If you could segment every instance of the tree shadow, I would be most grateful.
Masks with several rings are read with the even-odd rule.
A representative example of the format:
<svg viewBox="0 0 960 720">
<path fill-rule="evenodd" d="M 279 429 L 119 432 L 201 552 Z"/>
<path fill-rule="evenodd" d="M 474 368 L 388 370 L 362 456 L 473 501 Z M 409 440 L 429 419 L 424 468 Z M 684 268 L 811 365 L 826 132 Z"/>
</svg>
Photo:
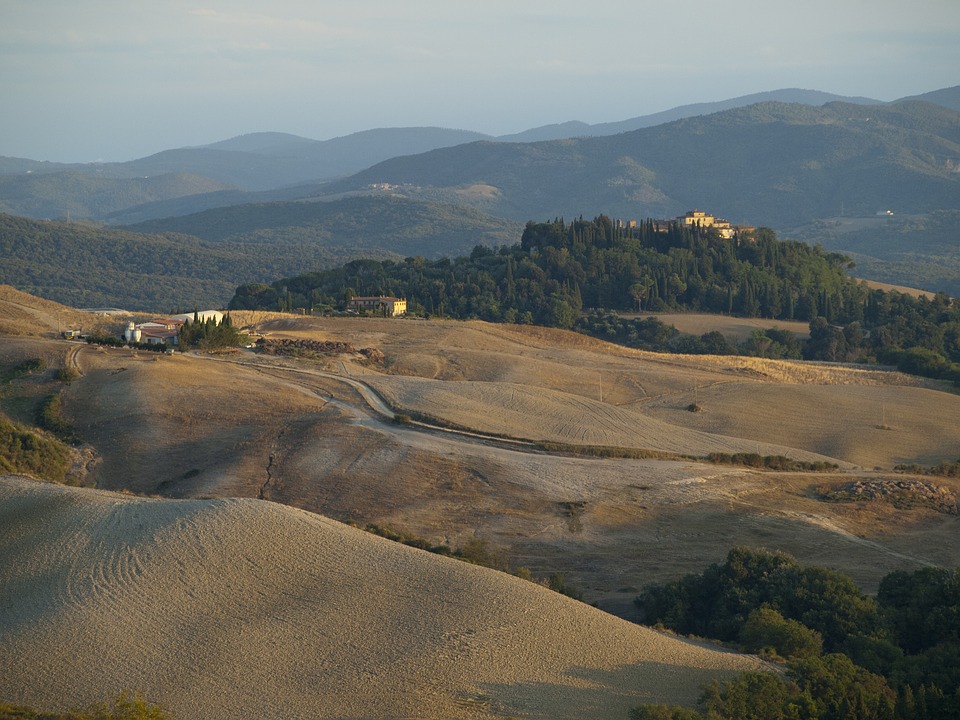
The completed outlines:
<svg viewBox="0 0 960 720">
<path fill-rule="evenodd" d="M 573 667 L 568 672 L 570 683 L 549 683 L 483 684 L 481 694 L 476 695 L 476 701 L 484 704 L 486 709 L 498 715 L 531 718 L 627 718 L 631 708 L 644 703 L 662 703 L 695 706 L 707 685 L 714 679 L 727 679 L 735 676 L 737 671 L 702 668 L 651 662 L 639 662 L 607 670 L 590 667 Z"/>
</svg>

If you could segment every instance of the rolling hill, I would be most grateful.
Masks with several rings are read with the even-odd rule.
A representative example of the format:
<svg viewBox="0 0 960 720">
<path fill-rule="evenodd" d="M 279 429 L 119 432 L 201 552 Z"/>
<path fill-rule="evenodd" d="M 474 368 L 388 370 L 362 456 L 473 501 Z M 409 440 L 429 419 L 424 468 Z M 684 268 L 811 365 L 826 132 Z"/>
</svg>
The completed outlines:
<svg viewBox="0 0 960 720">
<path fill-rule="evenodd" d="M 619 718 L 640 701 L 694 703 L 704 683 L 759 664 L 754 660 L 654 633 L 522 579 L 388 542 L 336 521 L 386 528 L 430 546 L 479 547 L 488 562 L 536 580 L 556 579 L 612 614 L 637 619 L 633 598 L 644 585 L 698 572 L 736 545 L 782 549 L 802 560 L 846 571 L 868 592 L 891 570 L 955 564 L 958 553 L 957 478 L 893 472 L 896 462 L 930 464 L 953 456 L 960 426 L 960 401 L 947 385 L 872 367 L 703 356 L 668 356 L 628 349 L 580 335 L 533 326 L 236 312 L 233 320 L 271 341 L 336 342 L 343 351 L 306 358 L 239 351 L 164 355 L 66 342 L 52 337 L 65 308 L 9 291 L 0 293 L 0 314 L 12 316 L 0 344 L 1 410 L 22 409 L 26 398 L 55 392 L 85 471 L 80 490 L 9 476 L 0 478 L 0 652 L 0 698 L 56 709 L 105 700 L 128 688 L 168 707 L 176 718 L 290 717 Z M 717 449 L 835 459 L 839 466 L 826 472 L 771 472 L 707 461 L 702 455 Z M 20 377 L 10 371 L 32 358 L 44 358 L 46 368 Z M 382 360 L 371 360 L 350 348 L 377 348 Z M 851 494 L 851 488 L 880 488 L 895 494 Z M 631 451 L 594 454 L 591 448 Z"/>
<path fill-rule="evenodd" d="M 608 718 L 612 712 L 625 717 L 631 705 L 650 697 L 690 704 L 708 680 L 760 665 L 755 659 L 700 646 L 628 623 L 526 581 L 398 545 L 316 515 L 257 500 L 163 501 L 54 486 L 23 478 L 0 476 L 0 662 L 0 696 L 60 709 L 96 702 L 131 687 L 170 709 L 177 719 L 399 717 L 487 718 L 520 715 L 531 718 Z"/>
<path fill-rule="evenodd" d="M 242 243 L 272 239 L 276 241 L 316 242 L 355 250 L 380 249 L 403 256 L 447 257 L 468 251 L 477 244 L 492 245 L 517 243 L 522 227 L 519 223 L 501 219 L 453 204 L 405 199 L 389 195 L 350 197 L 324 202 L 283 202 L 250 204 L 214 209 L 187 216 L 149 221 L 126 228 L 138 232 L 172 232 L 188 234 L 214 242 Z"/>
<path fill-rule="evenodd" d="M 232 186 L 210 178 L 181 172 L 174 172 L 150 177 L 122 178 L 70 169 L 58 172 L 17 175 L 0 175 L 0 212 L 38 219 L 74 219 L 105 218 L 118 211 L 147 204 L 208 195 L 230 190 Z"/>
<path fill-rule="evenodd" d="M 497 140 L 512 142 L 533 142 L 578 137 L 591 137 L 612 135 L 658 125 L 686 118 L 710 114 L 755 104 L 768 102 L 797 103 L 815 106 L 821 106 L 830 102 L 843 102 L 867 105 L 881 105 L 881 101 L 860 97 L 846 97 L 814 90 L 794 89 L 783 89 L 757 93 L 721 101 L 690 104 L 655 113 L 621 121 L 592 124 L 570 122 L 545 126 L 510 135 L 502 136 Z M 943 95 L 935 95 L 929 98 L 921 96 L 915 99 L 924 99 L 930 102 L 953 102 L 957 95 L 945 90 Z"/>
<path fill-rule="evenodd" d="M 953 458 L 960 425 L 960 403 L 946 385 L 885 370 L 737 357 L 671 356 L 632 350 L 566 331 L 478 322 L 380 320 L 372 318 L 310 318 L 236 311 L 233 320 L 270 340 L 329 341 L 383 352 L 382 364 L 350 352 L 299 359 L 245 351 L 225 355 L 161 354 L 97 348 L 32 336 L 6 338 L 0 363 L 4 370 L 32 357 L 48 358 L 44 375 L 7 386 L 0 407 L 18 407 L 25 392 L 55 385 L 56 368 L 70 364 L 81 375 L 61 391 L 62 418 L 88 455 L 86 485 L 176 498 L 261 497 L 362 526 L 372 523 L 455 548 L 483 539 L 493 556 L 540 579 L 561 572 L 586 600 L 625 617 L 635 617 L 629 588 L 699 570 L 738 543 L 780 548 L 803 560 L 841 569 L 869 589 L 890 569 L 956 562 L 956 516 L 926 507 L 885 502 L 826 503 L 820 495 L 859 480 L 884 485 L 905 480 L 891 469 L 899 463 L 929 465 Z M 719 451 L 833 460 L 839 467 L 829 472 L 774 473 L 704 462 L 705 454 Z M 391 422 L 393 411 L 430 419 L 438 428 Z M 955 478 L 925 478 L 934 487 L 960 490 Z M 606 457 L 576 451 L 582 447 L 623 449 Z M 440 426 L 496 435 L 500 440 L 438 430 Z M 38 305 L 53 331 L 58 317 Z"/>
<path fill-rule="evenodd" d="M 883 215 L 865 218 L 847 217 L 826 218 L 806 226 L 791 229 L 787 232 L 791 237 L 813 243 L 820 243 L 830 249 L 844 253 L 856 262 L 855 274 L 859 277 L 886 283 L 902 284 L 933 292 L 945 292 L 954 297 L 960 296 L 960 248 L 957 241 L 957 230 L 960 225 L 960 210 L 954 209 L 934 212 L 922 215 Z"/>
</svg>

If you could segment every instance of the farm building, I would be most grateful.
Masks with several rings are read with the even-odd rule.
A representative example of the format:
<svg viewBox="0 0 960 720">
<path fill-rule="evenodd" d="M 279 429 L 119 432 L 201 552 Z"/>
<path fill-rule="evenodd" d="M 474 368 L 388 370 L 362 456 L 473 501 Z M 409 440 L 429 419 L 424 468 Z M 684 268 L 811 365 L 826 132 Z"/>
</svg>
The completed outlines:
<svg viewBox="0 0 960 720">
<path fill-rule="evenodd" d="M 350 299 L 347 303 L 347 309 L 352 310 L 369 312 L 377 314 L 385 314 L 389 316 L 397 316 L 405 314 L 407 309 L 407 300 L 401 298 L 382 296 L 360 296 Z"/>
</svg>

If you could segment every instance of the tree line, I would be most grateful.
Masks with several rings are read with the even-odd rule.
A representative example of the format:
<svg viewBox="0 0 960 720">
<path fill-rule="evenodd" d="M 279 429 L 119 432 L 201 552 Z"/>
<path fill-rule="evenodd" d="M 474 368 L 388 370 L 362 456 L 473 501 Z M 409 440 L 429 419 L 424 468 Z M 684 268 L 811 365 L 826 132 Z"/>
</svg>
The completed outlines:
<svg viewBox="0 0 960 720">
<path fill-rule="evenodd" d="M 847 257 L 796 241 L 782 241 L 767 227 L 725 239 L 714 228 L 645 221 L 629 228 L 600 215 L 592 220 L 528 222 L 518 244 L 493 248 L 477 245 L 470 255 L 429 261 L 420 256 L 398 261 L 355 260 L 337 268 L 280 280 L 270 284 L 256 283 L 239 286 L 229 306 L 238 309 L 291 310 L 302 308 L 311 312 L 337 309 L 353 295 L 387 295 L 407 298 L 408 312 L 429 316 L 544 325 L 578 330 L 624 344 L 678 352 L 743 352 L 771 357 L 793 357 L 831 361 L 892 363 L 909 372 L 960 380 L 960 305 L 943 293 L 931 299 L 873 289 L 847 276 L 853 264 Z M 717 334 L 699 338 L 666 337 L 653 321 L 622 317 L 626 312 L 680 310 L 810 322 L 810 339 L 803 344 L 775 331 L 759 333 L 746 348 L 734 346 Z"/>
</svg>

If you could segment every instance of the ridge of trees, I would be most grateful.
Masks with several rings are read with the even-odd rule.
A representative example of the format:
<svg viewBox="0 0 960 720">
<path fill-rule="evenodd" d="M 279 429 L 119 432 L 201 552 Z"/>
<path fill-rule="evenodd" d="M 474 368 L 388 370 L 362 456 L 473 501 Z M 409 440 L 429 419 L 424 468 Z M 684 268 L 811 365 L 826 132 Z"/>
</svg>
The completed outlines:
<svg viewBox="0 0 960 720">
<path fill-rule="evenodd" d="M 355 260 L 340 267 L 281 280 L 239 286 L 229 306 L 234 309 L 331 311 L 353 295 L 387 295 L 407 298 L 409 313 L 496 322 L 537 324 L 577 330 L 629 346 L 678 352 L 736 353 L 830 361 L 891 363 L 907 372 L 952 380 L 960 380 L 960 305 L 942 292 L 931 299 L 872 289 L 846 275 L 852 264 L 847 257 L 796 241 L 780 241 L 769 228 L 759 228 L 751 234 L 722 238 L 714 228 L 669 223 L 665 228 L 650 219 L 626 228 L 603 215 L 591 220 L 528 222 L 518 244 L 493 248 L 477 245 L 469 256 L 429 261 L 422 257 L 409 257 L 402 261 Z M 803 344 L 791 334 L 773 330 L 759 332 L 745 346 L 735 347 L 718 333 L 682 338 L 653 319 L 622 318 L 618 314 L 640 311 L 682 310 L 810 322 L 810 339 Z M 595 309 L 584 318 L 584 308 Z"/>
<path fill-rule="evenodd" d="M 406 297 L 415 311 L 457 318 L 473 317 L 497 322 L 528 322 L 570 328 L 584 306 L 617 310 L 687 308 L 773 318 L 810 319 L 818 315 L 832 316 L 843 306 L 846 258 L 802 243 L 778 241 L 771 229 L 757 230 L 751 243 L 740 238 L 722 239 L 713 228 L 686 227 L 672 222 L 664 233 L 657 230 L 652 219 L 631 228 L 620 226 L 604 215 L 591 220 L 528 222 L 518 245 L 489 248 L 478 244 L 468 256 L 430 261 L 416 256 L 402 262 L 357 260 L 335 269 L 281 280 L 269 285 L 240 286 L 230 306 L 248 309 L 308 308 L 338 304 L 346 291 L 366 295 L 381 293 Z"/>
</svg>

